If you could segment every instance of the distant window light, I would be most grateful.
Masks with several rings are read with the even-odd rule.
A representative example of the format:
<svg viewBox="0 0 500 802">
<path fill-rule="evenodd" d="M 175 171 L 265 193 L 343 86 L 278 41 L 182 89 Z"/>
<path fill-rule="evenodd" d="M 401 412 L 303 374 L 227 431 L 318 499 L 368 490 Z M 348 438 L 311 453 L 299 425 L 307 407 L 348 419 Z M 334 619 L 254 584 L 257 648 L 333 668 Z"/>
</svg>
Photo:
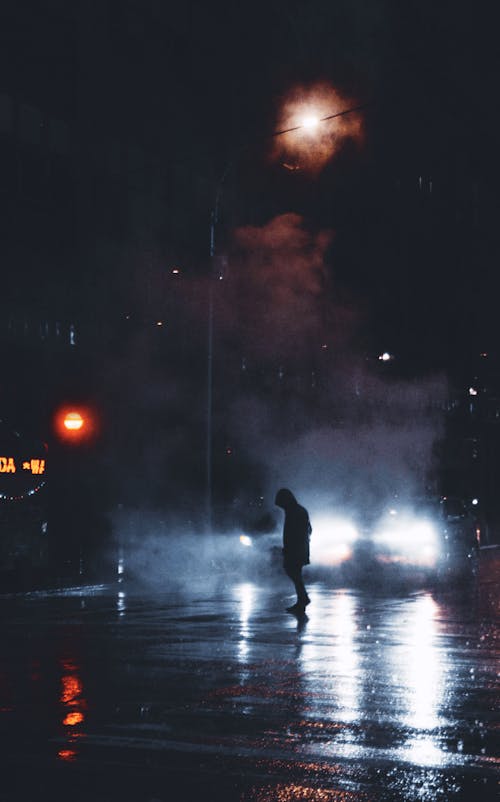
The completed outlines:
<svg viewBox="0 0 500 802">
<path fill-rule="evenodd" d="M 19 133 L 20 137 L 24 142 L 37 145 L 41 144 L 43 125 L 44 125 L 41 111 L 37 108 L 26 104 L 20 104 L 19 111 Z"/>
<path fill-rule="evenodd" d="M 477 388 L 471 387 L 469 389 L 469 395 L 472 396 L 477 396 L 478 394 Z"/>
<path fill-rule="evenodd" d="M 76 328 L 74 324 L 70 324 L 69 331 L 69 340 L 70 346 L 75 346 L 76 344 Z"/>
<path fill-rule="evenodd" d="M 0 92 L 0 131 L 7 133 L 12 132 L 13 126 L 13 122 L 12 99 L 7 95 Z"/>
</svg>

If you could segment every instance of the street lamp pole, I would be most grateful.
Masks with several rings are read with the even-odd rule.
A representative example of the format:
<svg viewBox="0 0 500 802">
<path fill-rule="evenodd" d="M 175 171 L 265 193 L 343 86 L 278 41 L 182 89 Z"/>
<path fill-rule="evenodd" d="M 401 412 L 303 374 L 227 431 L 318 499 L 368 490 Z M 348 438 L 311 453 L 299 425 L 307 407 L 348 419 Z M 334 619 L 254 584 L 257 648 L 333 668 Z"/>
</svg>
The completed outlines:
<svg viewBox="0 0 500 802">
<path fill-rule="evenodd" d="M 207 378 L 206 423 L 206 531 L 211 534 L 213 523 L 213 413 L 214 339 L 215 283 L 217 277 L 216 252 L 216 231 L 218 222 L 221 197 L 225 181 L 233 163 L 233 159 L 230 158 L 217 185 L 214 202 L 210 215 L 210 245 L 209 249 L 210 267 L 208 297 L 207 354 Z M 310 118 L 299 124 L 282 130 L 274 131 L 269 137 L 276 137 L 310 128 L 322 123 L 362 110 L 368 104 L 364 104 L 314 119 Z"/>
<path fill-rule="evenodd" d="M 213 439 L 212 435 L 213 425 L 213 340 L 214 318 L 214 288 L 215 258 L 215 231 L 217 216 L 217 204 L 211 211 L 210 230 L 210 270 L 208 294 L 208 328 L 207 335 L 208 339 L 207 354 L 207 415 L 206 438 L 206 526 L 209 534 L 212 530 L 213 518 L 212 514 L 213 500 L 213 473 L 212 469 Z"/>
<path fill-rule="evenodd" d="M 214 343 L 214 317 L 216 269 L 216 229 L 218 221 L 220 201 L 225 180 L 231 166 L 231 160 L 227 165 L 218 183 L 213 206 L 210 213 L 210 232 L 209 253 L 210 261 L 208 299 L 207 357 L 207 406 L 206 413 L 207 419 L 206 434 L 206 529 L 211 534 L 213 523 L 213 383 Z"/>
</svg>

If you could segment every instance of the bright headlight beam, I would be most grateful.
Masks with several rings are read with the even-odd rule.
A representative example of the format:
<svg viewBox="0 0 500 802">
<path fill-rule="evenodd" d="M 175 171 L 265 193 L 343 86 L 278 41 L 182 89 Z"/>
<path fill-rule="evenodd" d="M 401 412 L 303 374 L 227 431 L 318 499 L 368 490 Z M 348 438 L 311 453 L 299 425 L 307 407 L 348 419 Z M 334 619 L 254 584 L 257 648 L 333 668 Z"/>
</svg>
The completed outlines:
<svg viewBox="0 0 500 802">
<path fill-rule="evenodd" d="M 349 559 L 352 553 L 352 547 L 358 536 L 356 528 L 348 519 L 326 516 L 313 516 L 313 532 L 311 538 L 311 562 L 321 565 L 338 565 Z"/>
<path fill-rule="evenodd" d="M 437 530 L 434 524 L 428 520 L 419 520 L 404 516 L 400 519 L 399 515 L 397 521 L 393 519 L 382 524 L 374 534 L 374 541 L 379 547 L 388 549 L 390 556 L 395 559 L 403 559 L 412 563 L 429 565 L 435 562 L 439 551 L 439 543 Z"/>
</svg>

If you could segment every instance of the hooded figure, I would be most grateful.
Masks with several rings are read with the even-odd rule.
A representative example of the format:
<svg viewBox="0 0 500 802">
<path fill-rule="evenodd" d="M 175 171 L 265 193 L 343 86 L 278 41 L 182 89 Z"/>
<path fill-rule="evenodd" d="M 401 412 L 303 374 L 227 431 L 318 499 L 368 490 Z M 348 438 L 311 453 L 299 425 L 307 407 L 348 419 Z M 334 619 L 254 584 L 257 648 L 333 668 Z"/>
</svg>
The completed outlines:
<svg viewBox="0 0 500 802">
<path fill-rule="evenodd" d="M 297 596 L 297 603 L 286 610 L 290 612 L 303 614 L 306 606 L 310 601 L 305 588 L 302 576 L 302 566 L 309 564 L 309 540 L 312 530 L 307 510 L 299 504 L 290 490 L 283 488 L 278 491 L 274 503 L 285 511 L 285 517 L 283 535 L 283 546 L 284 568 L 286 573 L 294 583 Z"/>
</svg>

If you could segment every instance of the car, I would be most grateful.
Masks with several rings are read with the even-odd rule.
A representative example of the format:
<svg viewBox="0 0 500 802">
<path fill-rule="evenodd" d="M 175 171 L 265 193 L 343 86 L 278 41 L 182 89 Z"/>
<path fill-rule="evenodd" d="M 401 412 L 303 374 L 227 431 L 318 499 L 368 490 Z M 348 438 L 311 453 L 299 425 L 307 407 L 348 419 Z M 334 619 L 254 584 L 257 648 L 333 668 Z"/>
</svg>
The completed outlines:
<svg viewBox="0 0 500 802">
<path fill-rule="evenodd" d="M 329 575 L 352 581 L 382 581 L 388 578 L 420 578 L 436 580 L 449 580 L 477 574 L 479 558 L 480 530 L 476 517 L 469 507 L 459 498 L 445 496 L 437 498 L 393 498 L 386 504 L 352 510 L 343 515 L 319 513 L 312 516 L 313 533 L 311 539 L 311 566 L 322 577 Z"/>
</svg>

